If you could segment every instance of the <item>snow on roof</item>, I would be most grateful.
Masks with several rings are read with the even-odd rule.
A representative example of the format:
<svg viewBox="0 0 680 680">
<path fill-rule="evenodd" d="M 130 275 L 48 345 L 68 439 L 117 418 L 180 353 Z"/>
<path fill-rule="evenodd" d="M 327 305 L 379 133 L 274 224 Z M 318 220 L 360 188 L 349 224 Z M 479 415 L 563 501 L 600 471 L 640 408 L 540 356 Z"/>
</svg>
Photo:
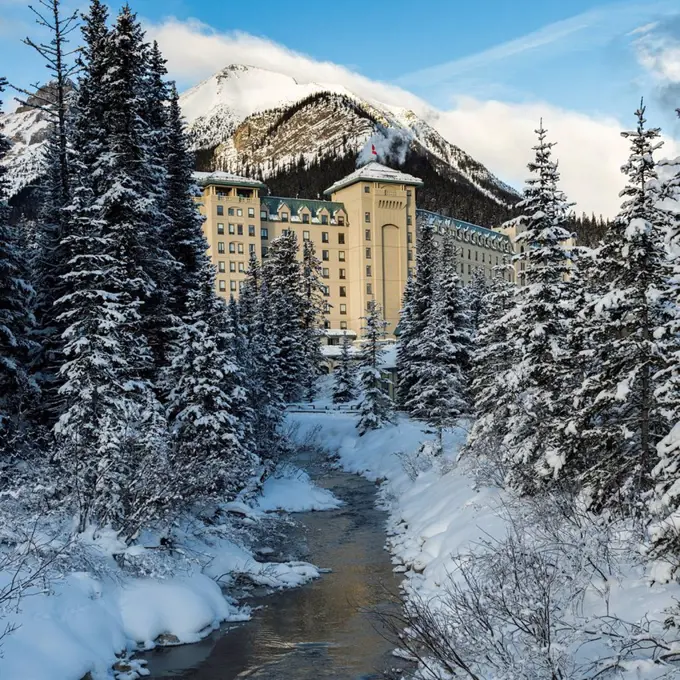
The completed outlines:
<svg viewBox="0 0 680 680">
<path fill-rule="evenodd" d="M 466 232 L 474 232 L 486 238 L 497 240 L 500 242 L 510 242 L 510 238 L 507 234 L 451 217 L 449 217 L 423 209 L 416 209 L 416 216 L 419 223 L 424 223 L 436 227 L 454 228 Z"/>
<path fill-rule="evenodd" d="M 415 186 L 423 186 L 422 180 L 411 175 L 373 161 L 363 166 L 344 178 L 334 184 L 323 193 L 329 194 L 360 181 L 370 181 L 395 184 L 405 184 Z"/>
<path fill-rule="evenodd" d="M 327 201 L 312 199 L 303 199 L 282 197 L 266 196 L 261 198 L 261 203 L 265 205 L 270 215 L 276 215 L 282 206 L 287 206 L 292 215 L 298 215 L 301 209 L 306 208 L 310 211 L 312 217 L 316 217 L 321 210 L 326 209 L 332 216 L 344 209 L 344 204 L 339 202 Z"/>
<path fill-rule="evenodd" d="M 199 185 L 204 186 L 212 184 L 231 186 L 238 186 L 259 188 L 263 189 L 267 187 L 260 181 L 240 176 L 230 173 L 221 171 L 207 172 L 193 171 L 193 178 Z"/>
</svg>

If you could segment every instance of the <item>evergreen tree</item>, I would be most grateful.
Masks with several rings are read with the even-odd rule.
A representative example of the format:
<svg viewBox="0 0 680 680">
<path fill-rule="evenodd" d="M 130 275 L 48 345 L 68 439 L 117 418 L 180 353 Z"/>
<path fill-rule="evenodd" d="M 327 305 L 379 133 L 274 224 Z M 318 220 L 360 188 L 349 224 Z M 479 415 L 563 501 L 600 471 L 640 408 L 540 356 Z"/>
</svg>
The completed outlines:
<svg viewBox="0 0 680 680">
<path fill-rule="evenodd" d="M 2 161 L 10 146 L 10 142 L 4 134 L 0 123 L 0 444 L 1 464 L 7 462 L 9 453 L 18 449 L 21 445 L 25 427 L 25 410 L 37 396 L 37 387 L 29 371 L 29 363 L 36 348 L 29 335 L 34 323 L 32 308 L 34 292 L 27 278 L 26 256 L 21 246 L 17 232 L 10 224 L 10 211 L 7 202 L 7 170 Z M 4 90 L 7 82 L 0 77 L 0 95 Z"/>
<path fill-rule="evenodd" d="M 428 313 L 432 303 L 437 271 L 437 253 L 433 228 L 429 225 L 425 225 L 420 229 L 416 261 L 416 278 L 405 291 L 402 317 L 404 322 L 400 324 L 400 330 L 397 369 L 399 378 L 397 394 L 397 401 L 400 408 L 407 410 L 407 404 L 412 398 L 411 389 L 417 378 L 416 371 L 417 358 L 415 352 L 427 324 Z"/>
<path fill-rule="evenodd" d="M 614 506 L 625 512 L 651 484 L 650 474 L 655 462 L 655 446 L 670 427 L 661 393 L 667 350 L 666 343 L 675 344 L 675 336 L 664 338 L 660 330 L 667 320 L 664 300 L 659 294 L 665 287 L 669 275 L 662 232 L 666 217 L 658 205 L 659 193 L 654 153 L 659 147 L 659 129 L 646 129 L 645 109 L 643 105 L 636 111 L 637 125 L 635 130 L 622 133 L 631 142 L 631 155 L 622 169 L 628 178 L 621 210 L 607 232 L 603 245 L 598 249 L 593 271 L 593 298 L 584 311 L 584 324 L 589 343 L 583 358 L 587 361 L 586 376 L 577 395 L 575 416 L 573 425 L 588 456 L 582 475 L 595 507 Z"/>
<path fill-rule="evenodd" d="M 364 323 L 362 330 L 363 334 L 359 358 L 359 373 L 362 392 L 360 407 L 360 416 L 357 426 L 361 437 L 369 430 L 380 428 L 386 422 L 390 421 L 392 410 L 392 404 L 388 395 L 383 388 L 383 373 L 380 367 L 384 352 L 382 345 L 385 336 L 387 324 L 383 319 L 381 306 L 374 300 L 370 300 L 368 304 L 367 316 L 363 317 Z"/>
<path fill-rule="evenodd" d="M 524 492 L 532 491 L 541 479 L 555 474 L 563 464 L 564 452 L 557 450 L 553 435 L 557 415 L 555 408 L 558 403 L 556 389 L 568 329 L 563 305 L 570 295 L 568 276 L 569 254 L 564 244 L 571 234 L 564 228 L 569 206 L 559 188 L 559 174 L 557 164 L 551 157 L 554 144 L 546 141 L 547 133 L 541 124 L 537 132 L 538 142 L 534 149 L 536 158 L 528 165 L 532 175 L 528 181 L 520 207 L 523 214 L 515 220 L 521 230 L 516 240 L 525 247 L 521 258 L 526 264 L 526 285 L 518 288 L 514 313 L 510 319 L 509 342 L 517 351 L 507 397 L 513 400 L 514 411 L 505 440 L 509 448 L 512 470 L 510 483 Z"/>
<path fill-rule="evenodd" d="M 128 7 L 123 9 L 111 34 L 106 29 L 106 11 L 97 0 L 93 1 L 83 29 L 86 44 L 84 70 L 79 90 L 74 136 L 79 153 L 70 212 L 72 225 L 66 243 L 72 254 L 69 272 L 63 277 L 72 289 L 57 302 L 60 312 L 59 320 L 67 324 L 65 353 L 67 361 L 62 366 L 64 409 L 55 428 L 59 443 L 59 458 L 70 477 L 71 490 L 78 506 L 80 532 L 91 522 L 113 525 L 130 537 L 128 522 L 134 517 L 135 525 L 152 515 L 163 502 L 160 498 L 152 505 L 134 493 L 135 485 L 153 485 L 153 479 L 139 479 L 139 471 L 156 474 L 163 466 L 164 442 L 156 439 L 165 434 L 161 410 L 144 375 L 152 358 L 141 329 L 140 308 L 153 287 L 143 267 L 147 228 L 153 209 L 142 161 L 146 158 L 144 123 L 139 111 L 143 61 L 142 31 Z"/>
<path fill-rule="evenodd" d="M 355 372 L 350 351 L 352 344 L 349 336 L 346 332 L 342 337 L 340 361 L 333 374 L 333 388 L 332 393 L 333 403 L 346 403 L 353 400 L 356 396 L 356 383 Z"/>
<path fill-rule="evenodd" d="M 303 256 L 301 273 L 303 292 L 303 305 L 301 316 L 305 372 L 303 378 L 303 385 L 305 392 L 305 397 L 309 402 L 313 399 L 316 392 L 318 379 L 323 361 L 320 338 L 321 333 L 320 329 L 324 308 L 321 260 L 316 257 L 314 242 L 306 239 L 303 244 Z"/>
<path fill-rule="evenodd" d="M 271 242 L 268 257 L 265 263 L 263 275 L 267 283 L 268 293 L 275 325 L 277 357 L 280 373 L 282 396 L 287 403 L 300 400 L 304 393 L 303 379 L 307 370 L 302 328 L 302 316 L 305 305 L 300 263 L 297 258 L 298 242 L 295 233 L 291 230 Z"/>
<path fill-rule="evenodd" d="M 479 327 L 482 304 L 482 300 L 488 292 L 488 283 L 483 271 L 484 270 L 476 269 L 473 274 L 470 284 L 467 289 L 468 297 L 468 305 L 470 312 L 470 322 L 473 332 L 476 333 Z"/>
</svg>

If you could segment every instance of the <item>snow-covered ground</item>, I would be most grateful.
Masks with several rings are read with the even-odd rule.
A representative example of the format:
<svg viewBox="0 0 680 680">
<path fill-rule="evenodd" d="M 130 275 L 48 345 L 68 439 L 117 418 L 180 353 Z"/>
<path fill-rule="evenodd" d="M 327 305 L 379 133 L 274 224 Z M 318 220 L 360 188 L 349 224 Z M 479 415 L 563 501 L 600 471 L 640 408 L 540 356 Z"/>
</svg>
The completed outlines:
<svg viewBox="0 0 680 680">
<path fill-rule="evenodd" d="M 196 642 L 225 621 L 241 621 L 249 618 L 250 610 L 226 594 L 231 587 L 248 583 L 273 589 L 296 587 L 320 575 L 316 566 L 305 562 L 264 562 L 255 557 L 273 552 L 267 544 L 267 527 L 276 527 L 279 511 L 325 510 L 340 505 L 329 491 L 316 487 L 305 472 L 286 464 L 266 482 L 260 496 L 247 502 L 239 501 L 222 505 L 218 521 L 202 522 L 191 516 L 178 521 L 172 533 L 173 548 L 160 550 L 159 537 L 150 532 L 140 538 L 138 545 L 125 549 L 114 536 L 82 537 L 63 551 L 70 556 L 30 587 L 13 610 L 1 612 L 0 633 L 7 625 L 14 630 L 0 640 L 0 679 L 5 680 L 101 680 L 116 677 L 123 680 L 132 680 L 147 673 L 141 664 L 129 660 L 130 653 L 157 645 Z M 10 585 L 16 569 L 0 571 L 0 591 Z"/>
<path fill-rule="evenodd" d="M 497 488 L 481 485 L 474 479 L 468 462 L 458 456 L 467 434 L 463 428 L 453 431 L 446 439 L 442 459 L 416 453 L 422 441 L 434 438 L 419 425 L 399 416 L 393 425 L 357 437 L 354 414 L 339 413 L 297 413 L 288 415 L 298 426 L 298 437 L 310 437 L 315 431 L 322 444 L 337 456 L 342 468 L 381 483 L 380 498 L 389 513 L 387 546 L 392 554 L 395 570 L 404 572 L 403 590 L 407 602 L 432 603 L 434 607 L 444 606 L 451 580 L 460 582 L 460 556 L 483 551 L 485 546 L 499 545 L 517 528 L 510 525 L 525 514 L 524 501 L 509 497 Z M 680 668 L 658 663 L 658 656 L 680 650 L 676 635 L 663 626 L 680 598 L 679 584 L 662 582 L 663 565 L 645 564 L 641 547 L 623 530 L 598 529 L 596 522 L 590 532 L 566 527 L 564 536 L 578 537 L 582 544 L 558 549 L 570 563 L 564 567 L 565 585 L 555 589 L 556 597 L 566 598 L 554 613 L 567 628 L 554 653 L 565 656 L 570 678 L 596 678 L 598 670 L 613 662 L 615 669 L 607 677 L 645 679 L 679 677 Z M 607 579 L 600 579 L 598 571 L 587 562 L 606 554 Z M 649 639 L 664 640 L 668 648 L 664 653 L 643 642 L 649 632 Z M 512 673 L 503 678 L 542 678 L 550 675 Z M 441 676 L 420 670 L 424 679 L 453 677 L 440 670 Z M 543 540 L 540 526 L 531 541 Z M 569 583 L 572 576 L 585 581 L 583 585 Z M 512 642 L 517 653 L 522 654 L 521 642 Z M 572 590 L 579 595 L 578 602 L 570 602 Z M 479 677 L 488 678 L 501 676 L 483 673 Z M 605 545 L 604 533 L 611 542 Z"/>
</svg>

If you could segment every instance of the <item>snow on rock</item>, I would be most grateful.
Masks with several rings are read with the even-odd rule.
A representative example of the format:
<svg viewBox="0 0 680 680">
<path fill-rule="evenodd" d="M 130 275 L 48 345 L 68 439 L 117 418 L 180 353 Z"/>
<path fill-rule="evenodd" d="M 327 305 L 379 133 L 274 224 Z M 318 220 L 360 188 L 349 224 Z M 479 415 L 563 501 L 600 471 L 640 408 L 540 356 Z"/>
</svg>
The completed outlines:
<svg viewBox="0 0 680 680">
<path fill-rule="evenodd" d="M 284 510 L 290 512 L 301 512 L 315 510 L 324 510 L 337 508 L 343 503 L 328 490 L 317 487 L 311 480 L 307 473 L 291 465 L 283 465 L 271 476 L 264 483 L 262 493 L 257 504 L 259 509 L 266 511 Z"/>
</svg>

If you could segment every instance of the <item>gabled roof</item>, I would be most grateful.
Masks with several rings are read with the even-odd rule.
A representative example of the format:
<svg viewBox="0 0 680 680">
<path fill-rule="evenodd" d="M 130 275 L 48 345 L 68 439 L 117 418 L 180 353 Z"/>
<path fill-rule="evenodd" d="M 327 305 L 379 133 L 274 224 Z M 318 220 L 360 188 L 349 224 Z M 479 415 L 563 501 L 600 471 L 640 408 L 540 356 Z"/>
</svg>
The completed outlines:
<svg viewBox="0 0 680 680">
<path fill-rule="evenodd" d="M 334 184 L 323 193 L 327 195 L 358 182 L 363 181 L 367 181 L 394 184 L 402 184 L 414 186 L 423 186 L 422 180 L 409 174 L 400 171 L 381 164 L 375 161 L 372 161 L 358 169 L 349 175 Z"/>
<path fill-rule="evenodd" d="M 277 214 L 282 205 L 287 206 L 290 211 L 292 217 L 298 215 L 301 209 L 306 207 L 310 211 L 312 218 L 316 217 L 319 211 L 325 208 L 331 216 L 335 215 L 339 210 L 344 210 L 344 204 L 340 202 L 327 201 L 310 199 L 302 199 L 282 197 L 265 196 L 261 198 L 261 204 L 264 204 L 269 214 Z"/>
<path fill-rule="evenodd" d="M 464 232 L 473 232 L 481 236 L 504 242 L 510 242 L 510 238 L 504 233 L 451 217 L 446 216 L 423 209 L 416 209 L 416 218 L 422 223 L 434 226 L 459 229 Z"/>
<path fill-rule="evenodd" d="M 234 174 L 221 171 L 205 172 L 194 171 L 192 174 L 194 181 L 200 186 L 214 185 L 236 187 L 240 187 L 266 189 L 266 185 L 259 181 L 249 178 L 239 176 Z"/>
</svg>

